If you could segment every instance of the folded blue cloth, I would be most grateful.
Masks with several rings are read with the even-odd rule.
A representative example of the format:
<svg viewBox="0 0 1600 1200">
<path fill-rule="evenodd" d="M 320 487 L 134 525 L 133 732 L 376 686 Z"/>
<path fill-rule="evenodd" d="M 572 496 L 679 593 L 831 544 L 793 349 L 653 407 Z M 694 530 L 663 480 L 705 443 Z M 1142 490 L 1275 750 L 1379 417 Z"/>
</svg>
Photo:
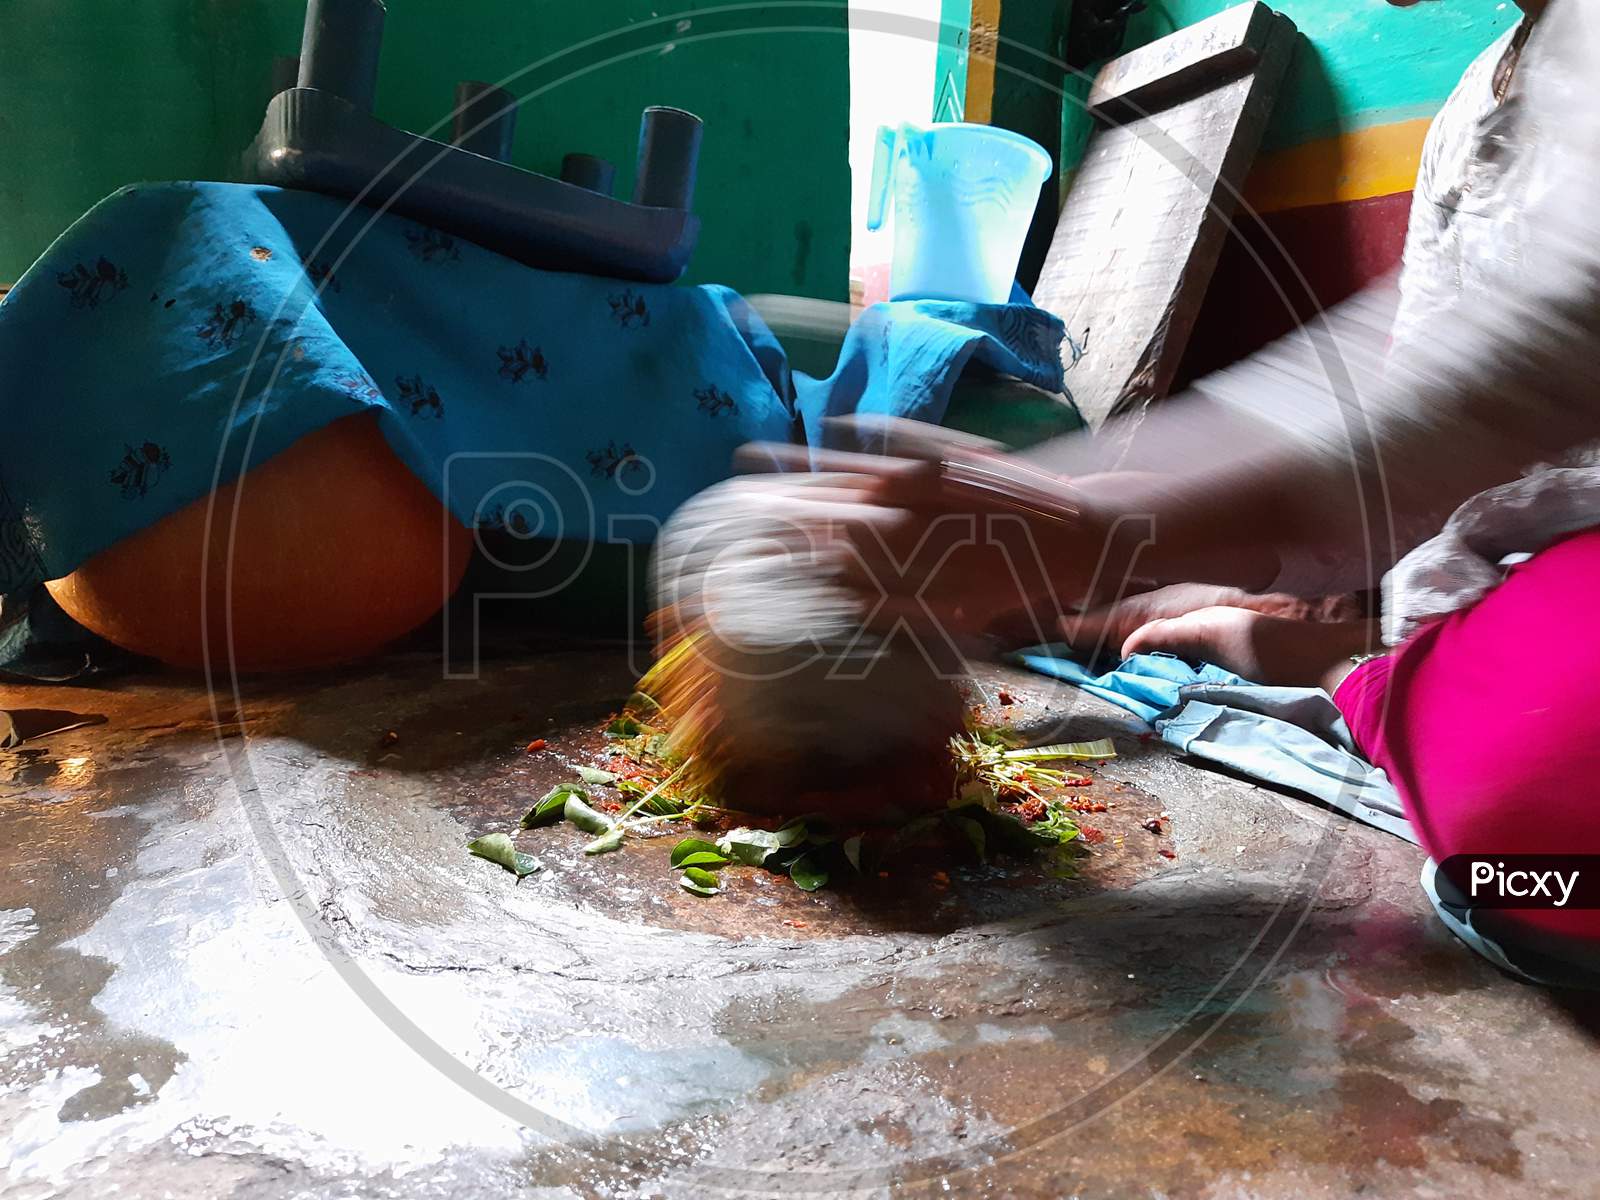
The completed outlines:
<svg viewBox="0 0 1600 1200">
<path fill-rule="evenodd" d="M 0 465 L 0 594 L 68 573 L 89 556 L 175 510 L 338 417 L 370 409 L 397 454 L 463 523 L 576 540 L 650 540 L 656 524 L 688 497 L 727 475 L 734 448 L 755 438 L 794 441 L 817 436 L 823 416 L 865 411 L 940 421 L 957 376 L 971 359 L 1059 392 L 1061 323 L 1033 307 L 911 302 L 869 308 L 853 329 L 829 380 L 792 379 L 782 349 L 750 306 L 728 288 L 651 285 L 533 269 L 431 228 L 311 193 L 210 182 L 128 187 L 95 207 L 56 241 L 0 304 L 0 397 L 8 451 Z"/>
<path fill-rule="evenodd" d="M 1048 644 L 1021 650 L 1010 656 L 1015 661 L 1031 669 L 1076 685 L 1080 689 L 1125 709 L 1152 725 L 1160 715 L 1178 705 L 1182 687 L 1202 682 L 1229 684 L 1245 683 L 1240 677 L 1213 665 L 1192 666 L 1173 656 L 1165 654 L 1134 655 L 1116 668 L 1098 676 L 1072 657 L 1070 648 L 1062 644 Z"/>
<path fill-rule="evenodd" d="M 929 300 L 879 304 L 864 311 L 848 329 L 836 369 L 827 379 L 815 380 L 796 372 L 794 384 L 808 445 L 829 446 L 823 424 L 826 418 L 855 414 L 897 416 L 938 424 L 943 418 L 954 380 L 973 357 L 987 367 L 1056 393 L 1065 391 L 1061 355 L 1064 328 L 1059 318 L 1036 307 L 1020 288 L 1014 288 L 1011 304 L 989 305 Z"/>
<path fill-rule="evenodd" d="M 1177 751 L 1223 766 L 1265 784 L 1309 795 L 1341 813 L 1415 843 L 1417 838 L 1404 813 L 1401 800 L 1382 770 L 1360 758 L 1344 719 L 1326 693 L 1318 689 L 1258 686 L 1209 663 L 1194 667 L 1168 654 L 1135 654 L 1109 672 L 1097 676 L 1071 657 L 1068 646 L 1056 644 L 1025 649 L 1012 656 L 1019 664 L 1073 684 L 1142 718 Z"/>
</svg>

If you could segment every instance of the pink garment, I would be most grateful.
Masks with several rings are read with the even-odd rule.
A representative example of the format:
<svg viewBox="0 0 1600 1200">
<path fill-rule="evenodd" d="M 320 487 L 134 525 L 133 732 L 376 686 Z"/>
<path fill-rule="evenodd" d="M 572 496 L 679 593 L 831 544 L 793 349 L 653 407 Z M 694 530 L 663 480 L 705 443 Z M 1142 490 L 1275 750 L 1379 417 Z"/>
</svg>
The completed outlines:
<svg viewBox="0 0 1600 1200">
<path fill-rule="evenodd" d="M 1437 862 L 1452 854 L 1520 853 L 1600 854 L 1600 634 L 1593 605 L 1600 594 L 1600 530 L 1590 530 L 1559 542 L 1511 570 L 1505 581 L 1475 604 L 1428 625 L 1387 656 L 1356 668 L 1334 695 L 1362 752 L 1389 774 L 1424 847 Z M 1503 910 L 1505 931 L 1600 943 L 1600 910 Z"/>
</svg>

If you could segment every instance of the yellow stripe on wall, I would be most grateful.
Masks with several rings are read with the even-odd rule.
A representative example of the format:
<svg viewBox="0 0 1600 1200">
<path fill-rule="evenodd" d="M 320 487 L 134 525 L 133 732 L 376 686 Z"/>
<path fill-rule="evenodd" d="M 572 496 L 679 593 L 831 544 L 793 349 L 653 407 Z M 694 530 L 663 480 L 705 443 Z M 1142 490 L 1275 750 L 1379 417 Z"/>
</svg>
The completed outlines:
<svg viewBox="0 0 1600 1200">
<path fill-rule="evenodd" d="M 972 0 L 964 120 L 968 122 L 987 124 L 992 120 L 996 70 L 995 64 L 1000 24 L 1001 0 Z"/>
<path fill-rule="evenodd" d="M 1253 168 L 1244 188 L 1246 202 L 1259 212 L 1346 202 L 1409 191 L 1414 187 L 1430 119 L 1423 118 L 1369 127 L 1263 155 Z"/>
</svg>

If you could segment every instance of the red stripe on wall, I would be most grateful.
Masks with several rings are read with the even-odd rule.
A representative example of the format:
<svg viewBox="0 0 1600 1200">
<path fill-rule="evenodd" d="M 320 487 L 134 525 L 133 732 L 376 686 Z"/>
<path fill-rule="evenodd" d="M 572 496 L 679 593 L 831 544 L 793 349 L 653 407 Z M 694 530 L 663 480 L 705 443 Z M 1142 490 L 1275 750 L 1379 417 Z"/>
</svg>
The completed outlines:
<svg viewBox="0 0 1600 1200">
<path fill-rule="evenodd" d="M 1182 383 L 1235 361 L 1294 328 L 1323 307 L 1340 301 L 1398 265 L 1403 249 L 1412 193 L 1406 192 L 1356 201 L 1283 210 L 1236 221 L 1215 272 L 1179 374 Z"/>
</svg>

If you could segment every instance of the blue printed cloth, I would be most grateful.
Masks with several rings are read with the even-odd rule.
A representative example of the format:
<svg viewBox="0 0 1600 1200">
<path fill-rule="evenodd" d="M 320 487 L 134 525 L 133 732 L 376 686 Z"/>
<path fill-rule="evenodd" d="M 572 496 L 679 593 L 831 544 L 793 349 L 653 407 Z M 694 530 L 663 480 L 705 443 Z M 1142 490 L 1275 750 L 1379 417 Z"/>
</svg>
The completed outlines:
<svg viewBox="0 0 1600 1200">
<path fill-rule="evenodd" d="M 753 439 L 796 441 L 817 436 L 823 417 L 861 411 L 940 421 L 958 374 L 972 360 L 1060 392 L 1060 321 L 1028 305 L 981 306 L 918 301 L 872 307 L 858 320 L 830 379 L 792 378 L 782 349 L 751 307 L 726 287 L 651 285 L 536 270 L 428 227 L 311 193 L 212 182 L 127 187 L 96 206 L 56 241 L 0 305 L 0 398 L 7 448 L 0 470 L 0 594 L 68 573 L 88 557 L 191 501 L 334 419 L 372 410 L 394 451 L 463 523 L 546 537 L 646 542 L 674 507 L 727 474 L 734 448 Z"/>
</svg>

